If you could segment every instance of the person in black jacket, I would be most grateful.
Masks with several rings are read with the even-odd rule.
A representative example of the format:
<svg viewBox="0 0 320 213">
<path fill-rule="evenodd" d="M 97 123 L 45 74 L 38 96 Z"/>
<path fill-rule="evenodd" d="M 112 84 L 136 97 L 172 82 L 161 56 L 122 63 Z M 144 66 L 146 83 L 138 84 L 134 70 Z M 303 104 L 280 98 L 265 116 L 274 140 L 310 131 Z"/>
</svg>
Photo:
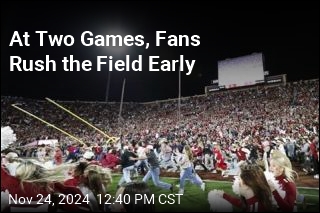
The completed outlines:
<svg viewBox="0 0 320 213">
<path fill-rule="evenodd" d="M 165 189 L 170 189 L 172 193 L 173 191 L 173 185 L 160 181 L 159 177 L 160 175 L 160 169 L 159 164 L 160 166 L 158 159 L 155 154 L 153 150 L 153 146 L 152 145 L 148 145 L 145 149 L 146 154 L 149 166 L 149 169 L 146 175 L 144 176 L 143 181 L 144 182 L 146 182 L 152 177 L 153 182 L 155 186 Z"/>
<path fill-rule="evenodd" d="M 134 165 L 136 160 L 139 160 L 138 156 L 134 153 L 134 147 L 132 143 L 128 144 L 130 145 L 124 147 L 124 152 L 121 156 L 121 163 L 123 174 L 121 178 L 118 183 L 118 187 L 122 185 L 124 182 L 129 183 L 132 181 L 131 178 L 131 172 L 135 170 L 135 165 Z"/>
</svg>

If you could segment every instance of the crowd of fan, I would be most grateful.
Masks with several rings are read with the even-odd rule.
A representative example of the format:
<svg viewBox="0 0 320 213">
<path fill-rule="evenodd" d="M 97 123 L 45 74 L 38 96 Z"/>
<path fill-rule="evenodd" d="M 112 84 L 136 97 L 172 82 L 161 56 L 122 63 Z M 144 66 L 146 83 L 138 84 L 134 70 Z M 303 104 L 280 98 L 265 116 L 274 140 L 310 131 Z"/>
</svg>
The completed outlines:
<svg viewBox="0 0 320 213">
<path fill-rule="evenodd" d="M 119 118 L 119 103 L 85 102 L 58 102 L 63 106 L 105 132 L 110 136 L 116 136 L 120 137 L 119 143 L 106 143 L 108 138 L 54 105 L 46 101 L 14 97 L 1 97 L 1 126 L 11 126 L 17 135 L 16 150 L 21 156 L 32 157 L 38 156 L 41 148 L 27 145 L 30 143 L 42 139 L 58 139 L 60 149 L 67 160 L 85 155 L 88 150 L 94 155 L 89 157 L 109 167 L 108 154 L 115 154 L 110 159 L 116 163 L 113 167 L 119 164 L 118 155 L 120 149 L 129 142 L 136 141 L 142 147 L 152 143 L 162 161 L 162 167 L 176 169 L 173 154 L 177 148 L 180 152 L 185 144 L 192 145 L 194 155 L 205 170 L 215 170 L 215 157 L 212 149 L 216 144 L 220 145 L 228 166 L 232 165 L 233 160 L 237 160 L 236 149 L 245 148 L 246 158 L 253 160 L 261 159 L 263 154 L 263 148 L 269 146 L 276 149 L 283 148 L 290 159 L 301 163 L 305 163 L 307 172 L 313 172 L 318 179 L 318 168 L 311 164 L 312 160 L 318 161 L 319 105 L 319 80 L 313 80 L 294 82 L 285 85 L 259 86 L 237 90 L 227 90 L 199 96 L 188 97 L 181 99 L 181 118 L 178 117 L 178 100 L 157 101 L 150 103 L 123 103 L 122 118 Z M 82 140 L 85 144 L 79 144 L 69 137 L 41 122 L 12 107 L 11 104 L 15 104 Z M 164 138 L 168 141 L 163 146 L 159 144 L 159 138 Z M 54 156 L 55 152 L 47 150 L 47 156 Z M 310 167 L 306 166 L 310 163 Z"/>
</svg>

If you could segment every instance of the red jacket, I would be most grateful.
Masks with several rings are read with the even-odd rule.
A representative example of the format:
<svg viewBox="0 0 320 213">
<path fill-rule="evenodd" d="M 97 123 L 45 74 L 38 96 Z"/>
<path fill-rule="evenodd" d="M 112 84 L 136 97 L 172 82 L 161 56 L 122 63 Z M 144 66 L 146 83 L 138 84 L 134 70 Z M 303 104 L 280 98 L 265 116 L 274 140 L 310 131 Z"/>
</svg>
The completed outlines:
<svg viewBox="0 0 320 213">
<path fill-rule="evenodd" d="M 242 148 L 240 148 L 236 150 L 236 154 L 239 162 L 242 161 L 246 161 L 247 159 L 246 152 L 243 151 Z"/>
<path fill-rule="evenodd" d="M 240 198 L 234 197 L 225 193 L 224 192 L 223 197 L 224 199 L 228 201 L 233 205 L 239 208 L 243 209 L 243 211 L 248 212 L 268 212 L 268 210 L 264 207 L 262 203 L 260 203 L 256 196 L 255 196 L 251 198 L 246 200 L 246 206 L 244 206 L 244 205 Z"/>
<path fill-rule="evenodd" d="M 221 151 L 217 149 L 214 149 L 213 151 L 216 162 L 216 169 L 218 168 L 224 170 L 228 169 L 227 168 L 227 164 L 225 162 Z"/>
<path fill-rule="evenodd" d="M 114 167 L 116 167 L 120 162 L 120 160 L 117 156 L 117 155 L 110 153 L 108 153 L 108 155 L 107 153 L 101 162 L 103 167 L 108 167 L 106 168 L 114 169 Z"/>
<path fill-rule="evenodd" d="M 75 177 L 74 177 L 70 179 L 65 180 L 64 183 L 65 186 L 69 186 L 78 187 L 80 183 L 80 178 L 81 177 L 77 176 Z"/>
<path fill-rule="evenodd" d="M 318 157 L 316 143 L 314 141 L 310 144 L 310 153 L 314 159 L 318 160 Z"/>
<path fill-rule="evenodd" d="M 281 197 L 277 190 L 275 190 L 272 192 L 275 199 L 281 212 L 293 212 L 297 195 L 297 191 L 295 183 L 289 181 L 285 178 L 286 177 L 282 175 L 278 177 L 276 177 L 276 180 L 278 180 L 281 188 L 286 192 L 286 194 L 284 198 Z"/>
</svg>

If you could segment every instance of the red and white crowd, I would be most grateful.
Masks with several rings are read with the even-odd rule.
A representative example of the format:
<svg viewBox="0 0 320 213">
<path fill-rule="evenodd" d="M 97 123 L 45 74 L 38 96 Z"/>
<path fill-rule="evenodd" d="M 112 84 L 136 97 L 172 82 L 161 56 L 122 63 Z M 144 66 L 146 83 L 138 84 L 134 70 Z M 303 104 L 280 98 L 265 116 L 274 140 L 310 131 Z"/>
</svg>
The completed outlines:
<svg viewBox="0 0 320 213">
<path fill-rule="evenodd" d="M 2 175 L 15 177 L 19 161 L 11 160 L 19 156 L 25 158 L 35 158 L 48 168 L 58 168 L 65 165 L 64 162 L 72 163 L 81 162 L 113 170 L 118 168 L 121 163 L 121 156 L 124 148 L 134 141 L 136 145 L 135 149 L 137 156 L 141 156 L 145 147 L 151 144 L 160 164 L 160 168 L 172 171 L 180 171 L 179 153 L 182 153 L 186 145 L 190 146 L 193 157 L 192 167 L 214 173 L 220 172 L 222 176 L 239 174 L 240 169 L 239 165 L 243 162 L 257 163 L 270 162 L 272 150 L 278 150 L 292 161 L 302 164 L 305 172 L 319 179 L 319 79 L 287 83 L 286 85 L 258 86 L 244 89 L 220 91 L 211 94 L 182 98 L 181 103 L 181 119 L 177 118 L 177 100 L 166 100 L 147 103 L 124 103 L 122 117 L 119 123 L 119 103 L 85 102 L 78 101 L 66 102 L 58 102 L 71 111 L 110 135 L 120 137 L 117 141 L 111 142 L 101 134 L 94 129 L 48 102 L 41 100 L 13 97 L 1 97 L 1 126 L 9 126 L 14 130 L 17 140 L 6 149 L 2 151 L 2 155 L 6 160 L 6 171 L 2 170 Z M 10 104 L 16 104 L 20 107 L 53 124 L 80 139 L 83 143 L 79 143 L 71 138 L 33 118 L 13 108 Z M 49 145 L 37 145 L 33 142 L 47 139 L 57 139 L 59 144 Z M 75 174 L 72 184 L 83 184 L 82 191 L 86 187 L 92 190 L 88 184 L 88 180 L 78 180 Z M 138 164 L 139 172 L 144 173 L 148 168 L 147 162 Z M 66 189 L 59 185 L 45 185 L 62 192 Z M 78 168 L 83 175 L 86 168 Z M 104 180 L 107 186 L 109 180 L 106 176 Z"/>
</svg>

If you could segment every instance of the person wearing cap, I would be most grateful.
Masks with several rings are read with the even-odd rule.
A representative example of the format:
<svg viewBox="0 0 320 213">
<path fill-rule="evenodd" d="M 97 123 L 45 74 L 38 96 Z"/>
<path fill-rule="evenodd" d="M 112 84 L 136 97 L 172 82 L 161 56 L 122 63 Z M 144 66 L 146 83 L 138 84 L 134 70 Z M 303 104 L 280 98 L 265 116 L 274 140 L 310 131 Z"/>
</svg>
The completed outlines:
<svg viewBox="0 0 320 213">
<path fill-rule="evenodd" d="M 100 162 L 95 160 L 95 153 L 94 155 L 93 151 L 89 150 L 85 152 L 80 160 L 80 162 L 88 162 L 90 164 L 101 165 L 101 163 Z"/>
<path fill-rule="evenodd" d="M 159 187 L 165 189 L 170 189 L 173 194 L 173 185 L 160 181 L 160 177 L 159 179 L 160 173 L 160 165 L 158 159 L 155 154 L 153 150 L 153 146 L 151 145 L 147 145 L 145 149 L 146 157 L 147 160 L 149 165 L 149 169 L 143 179 L 143 182 L 146 182 L 152 177 L 153 182 L 156 187 Z"/>
</svg>

